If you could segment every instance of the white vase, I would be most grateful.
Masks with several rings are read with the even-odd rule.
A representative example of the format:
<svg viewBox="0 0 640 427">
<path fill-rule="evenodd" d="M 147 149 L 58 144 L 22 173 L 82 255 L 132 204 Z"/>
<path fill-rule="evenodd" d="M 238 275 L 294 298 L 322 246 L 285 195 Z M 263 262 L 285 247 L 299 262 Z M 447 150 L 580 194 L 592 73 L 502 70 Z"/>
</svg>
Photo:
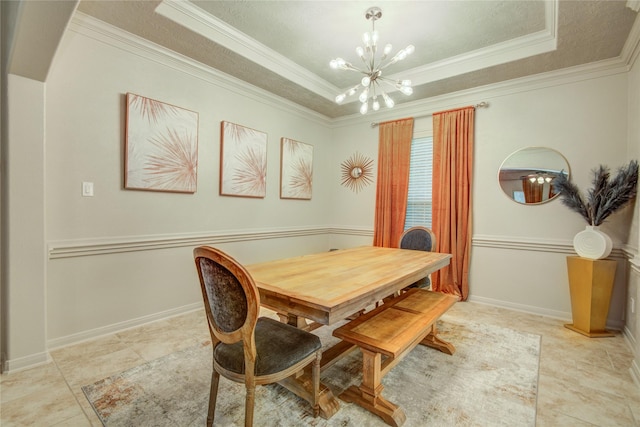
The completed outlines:
<svg viewBox="0 0 640 427">
<path fill-rule="evenodd" d="M 573 245 L 576 252 L 580 257 L 591 259 L 602 259 L 609 256 L 613 247 L 611 238 L 605 233 L 600 230 L 598 226 L 586 226 L 586 229 L 576 234 L 573 241 Z"/>
</svg>

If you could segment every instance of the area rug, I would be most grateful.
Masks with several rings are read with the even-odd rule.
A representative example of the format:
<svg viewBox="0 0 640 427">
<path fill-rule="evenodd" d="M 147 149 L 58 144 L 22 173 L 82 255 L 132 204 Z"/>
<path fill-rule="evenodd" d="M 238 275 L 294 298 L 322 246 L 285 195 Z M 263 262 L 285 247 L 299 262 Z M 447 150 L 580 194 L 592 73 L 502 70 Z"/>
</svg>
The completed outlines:
<svg viewBox="0 0 640 427">
<path fill-rule="evenodd" d="M 383 397 L 403 408 L 407 418 L 405 426 L 535 426 L 540 342 L 540 336 L 477 323 L 456 323 L 445 316 L 438 324 L 441 338 L 455 344 L 456 352 L 452 357 L 431 348 L 417 346 L 383 378 Z M 81 388 L 104 426 L 173 426 L 185 427 L 206 425 L 206 419 L 211 371 L 211 343 L 205 343 L 174 353 Z M 385 426 L 383 420 L 357 405 L 340 401 L 340 410 L 328 420 L 313 417 L 309 404 L 277 384 L 256 387 L 254 426 Z M 244 385 L 221 378 L 217 403 L 215 426 L 244 426 Z M 361 353 L 355 350 L 322 373 L 322 381 L 337 396 L 352 384 L 361 384 Z M 326 347 L 334 342 L 330 328 L 322 328 L 316 331 Z"/>
</svg>

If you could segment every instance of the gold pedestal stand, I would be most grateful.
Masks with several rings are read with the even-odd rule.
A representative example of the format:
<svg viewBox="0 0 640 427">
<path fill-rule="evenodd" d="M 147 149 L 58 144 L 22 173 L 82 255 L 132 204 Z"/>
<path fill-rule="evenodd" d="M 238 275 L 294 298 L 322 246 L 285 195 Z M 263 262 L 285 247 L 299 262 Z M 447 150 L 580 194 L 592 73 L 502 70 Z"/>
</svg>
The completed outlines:
<svg viewBox="0 0 640 427">
<path fill-rule="evenodd" d="M 567 328 L 589 337 L 605 337 L 614 336 L 615 334 L 605 329 L 613 287 L 617 262 L 613 260 L 595 260 L 574 256 L 567 256 L 567 262 L 571 300 L 573 324 L 564 324 Z"/>
</svg>

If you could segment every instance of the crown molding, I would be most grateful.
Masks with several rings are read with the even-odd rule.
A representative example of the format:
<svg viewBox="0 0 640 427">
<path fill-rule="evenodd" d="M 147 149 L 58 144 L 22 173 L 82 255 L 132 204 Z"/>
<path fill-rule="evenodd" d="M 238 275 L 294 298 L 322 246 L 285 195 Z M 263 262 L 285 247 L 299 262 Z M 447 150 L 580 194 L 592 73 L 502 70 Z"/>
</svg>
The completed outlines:
<svg viewBox="0 0 640 427">
<path fill-rule="evenodd" d="M 333 102 L 336 94 L 348 90 L 348 88 L 339 88 L 307 70 L 284 56 L 189 2 L 172 0 L 164 0 L 156 7 L 156 12 L 185 27 L 300 85 Z M 415 86 L 447 78 L 551 51 L 557 49 L 557 30 L 558 0 L 544 1 L 545 13 L 545 29 L 541 31 L 453 57 L 448 59 L 387 76 L 392 79 L 411 79 Z"/>
<path fill-rule="evenodd" d="M 330 119 L 323 115 L 312 110 L 278 96 L 225 73 L 135 35 L 78 11 L 76 11 L 69 26 L 70 31 L 87 37 L 139 57 L 179 71 L 208 83 L 274 108 L 326 126 L 330 125 Z"/>
<path fill-rule="evenodd" d="M 620 55 L 621 60 L 628 64 L 629 69 L 633 66 L 640 52 L 640 21 L 637 17 L 626 40 Z M 640 7 L 640 0 L 635 0 L 634 3 L 636 3 L 638 8 Z M 632 9 L 638 12 L 638 9 Z"/>
<path fill-rule="evenodd" d="M 225 47 L 295 83 L 312 91 L 328 100 L 333 102 L 340 89 L 263 44 L 243 33 L 188 1 L 164 0 L 155 8 L 155 12 L 191 30 L 216 43 Z"/>
<path fill-rule="evenodd" d="M 465 105 L 472 105 L 484 101 L 489 103 L 489 109 L 492 100 L 519 93 L 567 84 L 629 72 L 630 67 L 624 58 L 618 57 L 582 65 L 532 75 L 477 87 L 434 97 L 403 103 L 395 106 L 392 110 L 386 109 L 375 112 L 370 112 L 365 116 L 358 113 L 338 118 L 332 120 L 332 127 L 348 126 L 360 123 L 380 122 L 397 119 L 403 117 L 414 117 L 427 116 L 436 112 L 459 107 Z"/>
<path fill-rule="evenodd" d="M 69 27 L 70 31 L 89 37 L 137 56 L 183 72 L 217 86 L 266 105 L 317 123 L 332 128 L 376 121 L 392 120 L 401 117 L 429 115 L 434 112 L 498 98 L 517 93 L 628 72 L 640 52 L 640 20 L 636 20 L 630 35 L 619 57 L 610 59 L 510 80 L 420 100 L 399 104 L 392 110 L 384 109 L 376 113 L 372 112 L 364 116 L 358 113 L 348 116 L 332 119 L 212 68 L 127 32 L 105 23 L 81 12 L 76 12 Z"/>
<path fill-rule="evenodd" d="M 412 80 L 414 86 L 417 86 L 490 67 L 557 50 L 557 31 L 558 1 L 554 0 L 545 3 L 545 29 L 541 31 L 500 43 L 484 48 L 465 53 L 460 55 L 405 71 L 399 74 L 389 76 L 389 78 L 398 80 L 402 78 Z"/>
</svg>

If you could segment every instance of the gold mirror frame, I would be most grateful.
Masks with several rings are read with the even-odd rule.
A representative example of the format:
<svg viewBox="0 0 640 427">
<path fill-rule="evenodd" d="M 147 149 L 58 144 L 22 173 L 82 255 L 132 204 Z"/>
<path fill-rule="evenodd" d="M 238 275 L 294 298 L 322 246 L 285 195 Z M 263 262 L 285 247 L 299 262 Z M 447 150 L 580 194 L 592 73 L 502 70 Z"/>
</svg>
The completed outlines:
<svg viewBox="0 0 640 427">
<path fill-rule="evenodd" d="M 561 174 L 569 176 L 570 170 L 568 162 L 564 156 L 556 150 L 546 147 L 526 147 L 514 152 L 505 159 L 500 167 L 498 174 L 499 183 L 504 193 L 512 200 L 520 204 L 531 205 L 546 203 L 554 199 L 559 195 L 553 192 L 553 180 Z"/>
<path fill-rule="evenodd" d="M 351 189 L 357 193 L 365 186 L 372 182 L 372 168 L 373 160 L 357 152 L 348 159 L 341 163 L 342 177 L 341 185 L 342 185 Z"/>
</svg>

